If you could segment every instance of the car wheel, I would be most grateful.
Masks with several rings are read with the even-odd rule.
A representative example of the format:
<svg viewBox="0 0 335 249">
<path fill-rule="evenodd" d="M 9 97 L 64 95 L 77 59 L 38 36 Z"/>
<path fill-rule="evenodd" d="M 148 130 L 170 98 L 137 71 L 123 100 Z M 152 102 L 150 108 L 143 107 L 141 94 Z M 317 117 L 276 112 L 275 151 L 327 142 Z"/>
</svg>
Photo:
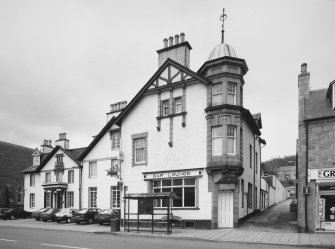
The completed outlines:
<svg viewBox="0 0 335 249">
<path fill-rule="evenodd" d="M 103 225 L 103 222 L 99 222 L 100 225 Z"/>
<path fill-rule="evenodd" d="M 78 222 L 77 220 L 76 224 L 80 224 L 79 220 Z"/>
<path fill-rule="evenodd" d="M 12 220 L 16 219 L 15 218 L 14 215 L 11 215 L 10 218 Z"/>
<path fill-rule="evenodd" d="M 59 220 L 57 220 L 57 223 L 61 223 L 61 221 Z"/>
<path fill-rule="evenodd" d="M 71 218 L 67 218 L 66 221 L 68 223 L 72 222 L 71 221 Z"/>
<path fill-rule="evenodd" d="M 40 221 L 40 218 L 35 218 L 36 221 Z"/>
<path fill-rule="evenodd" d="M 94 222 L 92 218 L 91 217 L 88 221 L 89 224 L 93 224 Z"/>
<path fill-rule="evenodd" d="M 43 222 L 47 222 L 47 220 L 43 220 Z"/>
</svg>

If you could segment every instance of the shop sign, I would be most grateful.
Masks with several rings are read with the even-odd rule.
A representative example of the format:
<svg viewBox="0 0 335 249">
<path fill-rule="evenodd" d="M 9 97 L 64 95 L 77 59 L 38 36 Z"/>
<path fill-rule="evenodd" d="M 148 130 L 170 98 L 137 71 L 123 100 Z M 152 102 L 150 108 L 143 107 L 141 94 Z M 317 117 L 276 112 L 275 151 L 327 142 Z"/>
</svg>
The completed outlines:
<svg viewBox="0 0 335 249">
<path fill-rule="evenodd" d="M 331 170 L 327 169 L 329 170 L 318 170 L 318 177 L 321 178 L 335 178 L 335 170 Z"/>
<path fill-rule="evenodd" d="M 202 170 L 184 170 L 180 171 L 163 172 L 151 173 L 144 173 L 144 177 L 146 180 L 153 179 L 172 178 L 178 178 L 200 176 L 202 175 Z"/>
<path fill-rule="evenodd" d="M 335 168 L 330 168 L 326 169 L 309 169 L 308 172 L 308 181 L 313 180 L 327 180 L 327 179 L 331 180 L 335 180 Z"/>
</svg>

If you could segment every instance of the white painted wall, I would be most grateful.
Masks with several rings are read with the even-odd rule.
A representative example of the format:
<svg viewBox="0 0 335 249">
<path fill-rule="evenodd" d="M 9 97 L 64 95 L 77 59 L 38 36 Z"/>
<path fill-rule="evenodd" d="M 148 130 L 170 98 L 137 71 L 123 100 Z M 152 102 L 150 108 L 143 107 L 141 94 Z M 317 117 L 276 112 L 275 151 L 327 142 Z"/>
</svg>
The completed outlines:
<svg viewBox="0 0 335 249">
<path fill-rule="evenodd" d="M 25 174 L 24 182 L 25 188 L 24 206 L 25 210 L 30 211 L 37 210 L 44 207 L 44 187 L 41 185 L 45 183 L 45 175 L 47 172 L 51 172 L 51 182 L 56 182 L 56 176 L 53 170 L 54 170 L 56 159 L 57 154 L 64 154 L 63 160 L 64 166 L 64 170 L 62 178 L 62 182 L 68 183 L 68 170 L 74 170 L 74 183 L 68 184 L 67 191 L 74 191 L 74 208 L 79 208 L 79 168 L 77 164 L 65 153 L 61 150 L 58 150 L 54 156 L 48 162 L 38 174 L 35 174 L 35 186 L 30 188 L 30 174 Z M 29 204 L 30 193 L 35 193 L 35 208 L 31 209 Z"/>
<path fill-rule="evenodd" d="M 90 187 L 97 187 L 97 207 L 103 209 L 107 209 L 111 208 L 111 191 L 110 193 L 111 186 L 117 186 L 117 180 L 115 177 L 107 176 L 107 170 L 111 168 L 111 160 L 116 159 L 119 154 L 119 150 L 111 150 L 111 142 L 109 133 L 107 132 L 85 158 L 83 162 L 82 183 L 82 208 L 85 208 L 89 207 L 89 193 L 88 191 Z M 89 162 L 97 160 L 97 178 L 89 178 Z"/>
<path fill-rule="evenodd" d="M 128 193 L 148 193 L 148 184 L 144 180 L 142 172 L 174 170 L 197 168 L 205 168 L 207 157 L 207 125 L 205 109 L 207 105 L 207 87 L 202 84 L 197 84 L 186 87 L 186 127 L 181 127 L 182 117 L 173 117 L 173 147 L 169 147 L 169 118 L 161 120 L 161 131 L 156 131 L 157 122 L 156 118 L 158 114 L 158 96 L 155 94 L 144 96 L 122 122 L 122 149 L 124 153 L 124 161 L 122 165 L 122 174 L 125 176 L 124 183 L 128 188 Z M 208 178 L 205 169 L 203 175 L 199 180 L 199 201 L 200 205 L 198 210 L 175 210 L 174 214 L 180 216 L 184 219 L 211 219 L 211 194 L 208 193 Z M 148 166 L 132 166 L 132 143 L 131 134 L 139 134 L 139 133 L 148 132 Z M 174 97 L 181 96 L 182 89 L 176 89 L 172 92 Z M 161 93 L 161 100 L 167 99 L 171 94 L 167 91 Z"/>
</svg>

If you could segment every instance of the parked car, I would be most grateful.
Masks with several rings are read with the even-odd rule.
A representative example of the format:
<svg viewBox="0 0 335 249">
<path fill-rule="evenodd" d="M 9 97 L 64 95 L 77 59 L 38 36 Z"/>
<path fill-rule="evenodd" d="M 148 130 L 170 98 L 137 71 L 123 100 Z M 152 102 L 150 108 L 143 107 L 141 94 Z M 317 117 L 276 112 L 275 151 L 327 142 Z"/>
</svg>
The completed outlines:
<svg viewBox="0 0 335 249">
<path fill-rule="evenodd" d="M 72 214 L 73 210 L 72 210 L 69 208 L 63 208 L 65 209 L 61 209 L 55 214 L 57 223 L 59 223 L 63 221 L 66 221 L 67 223 L 71 222 Z"/>
<path fill-rule="evenodd" d="M 102 211 L 100 210 L 102 209 L 94 208 L 85 208 L 79 210 L 72 215 L 72 221 L 75 222 L 77 223 L 75 224 L 79 224 L 82 222 L 84 222 L 88 224 L 93 224 L 94 222 L 95 215 Z"/>
<path fill-rule="evenodd" d="M 14 220 L 16 218 L 27 218 L 31 216 L 31 213 L 26 211 L 21 208 L 10 208 L 6 210 L 2 210 L 0 214 L 0 218 L 5 219 L 3 220 L 9 219 Z"/>
<path fill-rule="evenodd" d="M 41 216 L 41 220 L 43 220 L 43 222 L 47 222 L 48 220 L 55 221 L 56 221 L 56 217 L 55 214 L 60 210 L 57 208 L 52 208 L 47 211 L 42 213 Z"/>
<path fill-rule="evenodd" d="M 120 214 L 119 210 L 106 209 L 102 211 L 95 216 L 95 221 L 101 225 L 104 223 L 110 223 L 110 220 L 113 219 L 118 219 L 120 218 Z"/>
<path fill-rule="evenodd" d="M 35 218 L 35 220 L 39 221 L 41 218 L 41 214 L 51 209 L 52 208 L 42 208 L 38 210 L 33 212 L 32 213 L 31 218 Z"/>
</svg>

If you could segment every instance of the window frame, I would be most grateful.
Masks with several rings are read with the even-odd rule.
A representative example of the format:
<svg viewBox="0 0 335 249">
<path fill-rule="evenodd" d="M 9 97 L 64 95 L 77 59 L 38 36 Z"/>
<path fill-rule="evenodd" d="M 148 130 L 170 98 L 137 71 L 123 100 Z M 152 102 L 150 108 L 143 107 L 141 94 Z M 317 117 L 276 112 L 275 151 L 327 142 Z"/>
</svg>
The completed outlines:
<svg viewBox="0 0 335 249">
<path fill-rule="evenodd" d="M 117 186 L 111 186 L 111 201 L 110 205 L 111 209 L 120 209 L 121 207 L 121 193 Z M 114 204 L 115 203 L 117 204 Z"/>
<path fill-rule="evenodd" d="M 166 100 L 162 100 L 161 103 L 161 116 L 165 117 L 166 116 L 170 115 L 170 99 L 164 99 Z"/>
<path fill-rule="evenodd" d="M 68 170 L 68 184 L 73 184 L 74 182 L 74 170 Z"/>
<path fill-rule="evenodd" d="M 97 161 L 90 161 L 89 164 L 89 178 L 97 178 Z M 94 169 L 96 170 L 93 170 Z M 96 174 L 93 174 L 94 173 Z"/>
<path fill-rule="evenodd" d="M 227 146 L 227 155 L 236 155 L 237 145 L 236 146 L 237 138 L 237 126 L 233 125 L 227 125 L 227 132 L 226 136 L 227 140 L 227 143 L 229 143 L 229 140 L 233 140 L 233 150 L 234 150 L 233 152 L 229 152 L 229 146 Z M 233 128 L 233 135 L 231 135 L 231 131 L 230 128 Z"/>
<path fill-rule="evenodd" d="M 35 187 L 35 182 L 36 174 L 30 174 L 30 187 Z"/>
<path fill-rule="evenodd" d="M 224 103 L 223 98 L 223 82 L 219 82 L 217 83 L 213 83 L 211 86 L 211 100 L 212 106 L 218 106 L 223 104 Z M 220 101 L 217 101 L 221 103 L 215 103 L 214 98 L 220 96 L 221 96 L 221 97 Z M 214 87 L 218 87 L 218 91 L 214 92 Z"/>
<path fill-rule="evenodd" d="M 35 193 L 30 193 L 29 198 L 29 207 L 32 209 L 36 208 L 35 207 Z"/>
<path fill-rule="evenodd" d="M 227 87 L 227 104 L 234 105 L 236 105 L 237 95 L 237 84 L 233 82 L 228 82 Z M 229 103 L 229 96 L 232 96 L 233 102 L 234 103 Z M 234 87 L 231 87 L 232 86 Z"/>
<path fill-rule="evenodd" d="M 253 194 L 253 187 L 251 183 L 248 183 L 248 197 L 247 208 L 252 209 L 253 201 L 252 199 L 254 198 L 252 198 Z"/>
<path fill-rule="evenodd" d="M 223 154 L 223 129 L 222 125 L 217 125 L 219 126 L 212 126 L 211 129 L 211 133 L 212 151 L 212 156 L 222 156 Z M 214 149 L 214 148 L 216 144 L 215 141 L 218 141 L 221 147 L 222 148 Z M 220 153 L 216 154 L 213 152 L 215 151 L 218 150 L 219 152 Z M 217 129 L 219 130 L 216 133 L 218 135 L 215 135 L 215 131 Z M 220 135 L 221 133 L 221 137 Z"/>
<path fill-rule="evenodd" d="M 146 166 L 148 163 L 148 132 L 143 132 L 145 133 L 135 134 L 131 135 L 132 143 L 132 165 L 135 166 Z M 143 161 L 136 161 L 137 154 L 139 149 L 142 149 L 143 147 L 144 159 Z M 138 141 L 138 139 L 144 139 L 145 143 L 145 146 L 136 148 L 136 141 Z"/>
<path fill-rule="evenodd" d="M 57 171 L 56 174 L 56 182 L 63 182 L 63 172 L 59 171 Z"/>
<path fill-rule="evenodd" d="M 45 183 L 51 183 L 51 172 L 46 172 L 45 175 Z"/>
<path fill-rule="evenodd" d="M 45 197 L 45 206 L 47 207 L 51 207 L 51 192 L 46 192 Z"/>
<path fill-rule="evenodd" d="M 69 208 L 73 208 L 74 206 L 74 192 L 72 191 L 68 191 L 67 194 L 68 202 L 67 200 L 68 206 Z"/>
<path fill-rule="evenodd" d="M 111 149 L 114 150 L 120 150 L 121 144 L 121 133 L 118 129 L 117 131 L 112 131 L 110 135 L 111 139 Z"/>
<path fill-rule="evenodd" d="M 176 206 L 174 205 L 175 199 L 172 203 L 172 207 L 170 208 L 177 209 L 193 209 L 198 207 L 197 199 L 198 197 L 198 182 L 196 177 L 190 177 L 186 178 L 179 178 L 159 179 L 151 181 L 152 188 L 152 192 L 155 193 L 170 192 L 174 192 L 174 189 L 181 189 L 181 201 L 181 206 Z M 185 189 L 193 189 L 194 197 L 192 201 L 195 205 L 186 205 L 185 203 L 186 199 L 185 195 Z M 165 208 L 166 206 L 163 202 L 165 201 L 163 200 L 157 200 L 154 204 L 154 208 Z M 184 182 L 188 180 L 194 180 L 194 184 L 186 184 L 188 183 Z M 174 186 L 174 182 L 176 182 L 181 180 L 182 184 L 175 184 Z M 169 180 L 171 184 L 167 184 L 168 182 Z M 159 183 L 160 184 L 155 185 L 155 183 Z M 164 190 L 169 190 L 167 191 L 162 191 Z"/>
<path fill-rule="evenodd" d="M 177 114 L 182 113 L 183 111 L 183 103 L 182 98 L 180 95 L 179 97 L 175 97 L 174 100 L 174 113 Z M 180 99 L 180 103 L 179 101 Z"/>
<path fill-rule="evenodd" d="M 91 208 L 97 208 L 97 187 L 89 187 L 88 190 L 88 207 Z M 91 195 L 94 194 L 95 194 L 95 199 L 94 196 Z"/>
</svg>

